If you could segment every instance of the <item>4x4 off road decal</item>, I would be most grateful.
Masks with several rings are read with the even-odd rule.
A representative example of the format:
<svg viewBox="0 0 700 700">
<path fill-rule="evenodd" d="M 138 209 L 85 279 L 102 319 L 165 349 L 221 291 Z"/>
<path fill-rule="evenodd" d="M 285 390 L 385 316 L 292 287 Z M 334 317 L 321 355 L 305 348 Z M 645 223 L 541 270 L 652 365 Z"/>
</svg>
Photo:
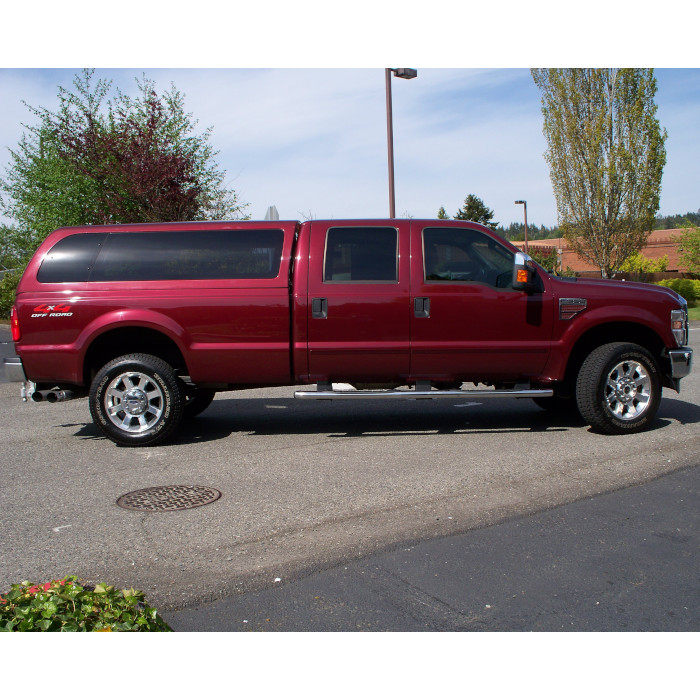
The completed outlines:
<svg viewBox="0 0 700 700">
<path fill-rule="evenodd" d="M 72 306 L 60 303 L 55 305 L 43 304 L 35 307 L 31 316 L 32 318 L 55 317 L 71 317 L 73 314 L 70 310 Z"/>
</svg>

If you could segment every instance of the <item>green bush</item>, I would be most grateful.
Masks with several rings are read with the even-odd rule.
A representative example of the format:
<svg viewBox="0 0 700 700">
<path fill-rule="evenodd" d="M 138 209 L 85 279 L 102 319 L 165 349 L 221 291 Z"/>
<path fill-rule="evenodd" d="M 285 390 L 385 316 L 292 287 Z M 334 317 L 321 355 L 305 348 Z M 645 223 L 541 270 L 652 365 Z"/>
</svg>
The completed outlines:
<svg viewBox="0 0 700 700">
<path fill-rule="evenodd" d="M 669 261 L 668 254 L 658 259 L 651 259 L 646 257 L 639 252 L 631 255 L 618 269 L 622 272 L 635 273 L 640 274 L 661 272 L 665 272 L 668 266 Z"/>
<path fill-rule="evenodd" d="M 27 581 L 12 586 L 9 592 L 0 597 L 0 631 L 172 631 L 155 610 L 146 604 L 143 593 L 134 589 L 122 590 L 103 584 L 92 587 L 79 585 L 75 577 L 69 578 L 36 586 Z"/>
<path fill-rule="evenodd" d="M 0 280 L 0 319 L 8 319 L 15 300 L 15 292 L 24 268 L 20 268 L 6 273 Z"/>
<path fill-rule="evenodd" d="M 700 298 L 700 280 L 682 279 L 669 279 L 658 282 L 658 284 L 672 289 L 675 291 L 687 300 L 689 306 L 694 306 Z"/>
</svg>

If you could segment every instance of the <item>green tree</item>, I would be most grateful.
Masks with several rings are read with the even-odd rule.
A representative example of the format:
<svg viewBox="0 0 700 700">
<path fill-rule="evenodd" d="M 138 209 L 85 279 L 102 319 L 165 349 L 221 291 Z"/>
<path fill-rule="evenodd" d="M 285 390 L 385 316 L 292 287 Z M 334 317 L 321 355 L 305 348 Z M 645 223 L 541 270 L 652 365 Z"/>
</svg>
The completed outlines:
<svg viewBox="0 0 700 700">
<path fill-rule="evenodd" d="M 700 275 L 700 228 L 687 224 L 682 227 L 684 230 L 682 234 L 674 239 L 678 243 L 680 252 L 680 260 L 683 265 L 687 267 L 689 272 L 696 275 Z"/>
<path fill-rule="evenodd" d="M 488 208 L 480 198 L 470 193 L 465 199 L 463 207 L 457 213 L 454 218 L 458 220 L 465 220 L 483 224 L 494 230 L 499 226 L 498 222 L 491 221 L 494 215 L 494 211 Z"/>
<path fill-rule="evenodd" d="M 92 203 L 96 197 L 98 184 L 80 175 L 74 164 L 61 156 L 55 135 L 42 126 L 22 136 L 16 150 L 10 150 L 12 165 L 7 170 L 7 179 L 0 182 L 0 192 L 3 214 L 13 221 L 14 225 L 3 230 L 3 248 L 14 253 L 20 260 L 28 257 L 51 231 L 63 225 L 103 223 Z"/>
<path fill-rule="evenodd" d="M 655 230 L 662 230 L 667 229 L 682 228 L 688 225 L 696 226 L 700 225 L 700 211 L 695 212 L 689 212 L 685 214 L 678 214 L 671 216 L 660 216 L 656 218 L 655 225 Z"/>
<path fill-rule="evenodd" d="M 608 278 L 632 254 L 642 249 L 653 226 L 659 203 L 661 177 L 666 158 L 665 144 L 666 134 L 656 118 L 656 82 L 652 69 L 533 69 L 532 76 L 541 93 L 544 122 L 543 130 L 548 146 L 545 156 L 548 163 L 562 229 L 573 250 L 585 259 L 599 267 L 603 276 Z"/>
<path fill-rule="evenodd" d="M 3 214 L 15 223 L 3 237 L 3 248 L 13 249 L 20 261 L 25 260 L 52 229 L 67 225 L 139 222 L 159 220 L 192 220 L 242 218 L 246 205 L 239 201 L 237 193 L 225 187 L 225 173 L 219 169 L 210 142 L 211 128 L 198 133 L 197 122 L 184 110 L 184 96 L 173 87 L 161 95 L 156 92 L 154 83 L 144 78 L 136 81 L 140 92 L 134 99 L 118 91 L 110 100 L 111 81 L 93 80 L 95 71 L 85 70 L 74 78 L 72 91 L 59 86 L 58 107 L 55 111 L 26 105 L 38 122 L 26 128 L 17 147 L 10 151 L 11 163 L 4 180 L 0 180 L 0 201 Z"/>
<path fill-rule="evenodd" d="M 445 209 L 441 206 L 438 212 L 437 217 L 439 219 L 443 220 L 445 219 L 449 219 L 449 216 L 447 214 Z"/>
</svg>

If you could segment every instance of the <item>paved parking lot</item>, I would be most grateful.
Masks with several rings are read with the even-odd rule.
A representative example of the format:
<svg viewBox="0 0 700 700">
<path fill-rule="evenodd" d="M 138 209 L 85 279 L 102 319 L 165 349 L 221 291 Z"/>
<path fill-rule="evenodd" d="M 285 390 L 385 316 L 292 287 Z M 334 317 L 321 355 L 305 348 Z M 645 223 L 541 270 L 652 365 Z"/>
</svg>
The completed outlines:
<svg viewBox="0 0 700 700">
<path fill-rule="evenodd" d="M 173 610 L 242 592 L 265 589 L 380 552 L 478 528 L 633 485 L 697 465 L 700 448 L 700 382 L 697 371 L 684 381 L 682 395 L 666 392 L 654 429 L 638 436 L 599 436 L 580 424 L 554 419 L 527 400 L 348 403 L 295 401 L 289 388 L 221 394 L 206 412 L 183 427 L 174 443 L 151 448 L 119 448 L 101 437 L 91 423 L 85 398 L 60 404 L 22 404 L 16 384 L 0 383 L 0 412 L 3 422 L 3 448 L 0 460 L 0 591 L 21 580 L 42 581 L 73 574 L 86 580 L 140 588 L 158 609 Z M 116 505 L 117 498 L 136 489 L 168 485 L 202 485 L 220 490 L 223 496 L 209 505 L 180 511 L 149 513 L 126 510 Z"/>
<path fill-rule="evenodd" d="M 492 631 L 700 631 L 700 587 L 697 556 L 700 545 L 700 467 L 675 472 L 640 486 L 635 486 L 477 530 L 397 548 L 294 581 L 193 608 L 165 613 L 167 622 L 177 631 Z M 680 659 L 664 644 L 660 651 L 674 664 Z"/>
</svg>

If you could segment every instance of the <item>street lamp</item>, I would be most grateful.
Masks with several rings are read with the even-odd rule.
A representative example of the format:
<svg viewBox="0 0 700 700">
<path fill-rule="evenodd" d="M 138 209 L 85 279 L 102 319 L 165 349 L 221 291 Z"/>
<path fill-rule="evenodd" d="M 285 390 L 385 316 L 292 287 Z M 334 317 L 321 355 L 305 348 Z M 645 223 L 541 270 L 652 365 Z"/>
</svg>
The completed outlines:
<svg viewBox="0 0 700 700">
<path fill-rule="evenodd" d="M 417 70 L 408 68 L 385 69 L 386 92 L 387 128 L 388 158 L 389 184 L 389 196 L 390 218 L 395 218 L 395 201 L 394 178 L 393 132 L 392 104 L 391 85 L 391 78 L 392 72 L 397 78 L 408 79 L 412 79 L 417 77 Z"/>
<path fill-rule="evenodd" d="M 525 200 L 516 200 L 514 204 L 522 204 L 524 207 L 524 216 L 525 238 L 524 237 L 525 244 L 524 248 L 527 255 L 529 253 L 528 248 L 528 236 L 527 213 L 527 204 Z"/>
</svg>

